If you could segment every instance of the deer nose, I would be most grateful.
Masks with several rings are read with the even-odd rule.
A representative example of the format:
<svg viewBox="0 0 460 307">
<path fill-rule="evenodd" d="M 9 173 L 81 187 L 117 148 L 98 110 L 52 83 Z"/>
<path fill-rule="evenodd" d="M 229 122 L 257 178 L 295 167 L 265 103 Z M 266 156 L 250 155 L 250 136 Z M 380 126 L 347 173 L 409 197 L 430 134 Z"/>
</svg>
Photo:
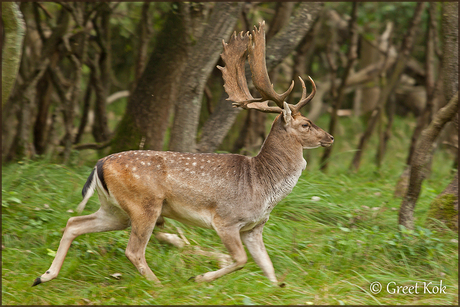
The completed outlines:
<svg viewBox="0 0 460 307">
<path fill-rule="evenodd" d="M 333 140 L 334 142 L 334 137 L 331 135 L 329 135 L 332 142 Z"/>
</svg>

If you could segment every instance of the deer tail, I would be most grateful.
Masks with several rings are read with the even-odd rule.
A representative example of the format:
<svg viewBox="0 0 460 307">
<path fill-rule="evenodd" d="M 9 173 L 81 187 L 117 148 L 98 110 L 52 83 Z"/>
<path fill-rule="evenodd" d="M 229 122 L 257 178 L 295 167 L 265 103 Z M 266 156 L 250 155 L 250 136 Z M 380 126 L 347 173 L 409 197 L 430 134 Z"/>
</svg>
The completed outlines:
<svg viewBox="0 0 460 307">
<path fill-rule="evenodd" d="M 96 187 L 97 181 L 97 173 L 96 171 L 97 167 L 98 166 L 94 167 L 85 184 L 83 187 L 82 192 L 83 199 L 77 207 L 76 212 L 81 213 L 84 209 L 89 199 L 94 193 Z"/>
</svg>

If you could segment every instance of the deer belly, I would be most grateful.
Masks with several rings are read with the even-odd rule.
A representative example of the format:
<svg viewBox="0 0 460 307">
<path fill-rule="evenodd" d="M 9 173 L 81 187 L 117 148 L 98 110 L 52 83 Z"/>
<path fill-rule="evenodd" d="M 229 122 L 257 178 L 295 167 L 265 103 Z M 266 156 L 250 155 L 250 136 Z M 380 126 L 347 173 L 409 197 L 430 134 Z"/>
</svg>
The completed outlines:
<svg viewBox="0 0 460 307">
<path fill-rule="evenodd" d="M 187 225 L 196 226 L 204 228 L 212 228 L 212 214 L 213 210 L 210 210 L 203 206 L 194 206 L 191 202 L 169 201 L 165 201 L 162 208 L 162 216 L 176 220 Z"/>
</svg>

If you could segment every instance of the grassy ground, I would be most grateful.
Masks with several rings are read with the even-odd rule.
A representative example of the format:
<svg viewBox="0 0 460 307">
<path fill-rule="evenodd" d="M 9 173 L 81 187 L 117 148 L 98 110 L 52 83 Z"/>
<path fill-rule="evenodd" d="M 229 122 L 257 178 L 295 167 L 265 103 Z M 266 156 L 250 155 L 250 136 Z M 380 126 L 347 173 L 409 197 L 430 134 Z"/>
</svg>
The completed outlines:
<svg viewBox="0 0 460 307">
<path fill-rule="evenodd" d="M 140 276 L 124 254 L 130 230 L 84 235 L 74 241 L 58 278 L 50 282 L 30 288 L 34 279 L 45 272 L 51 263 L 67 219 L 77 214 L 71 212 L 81 200 L 81 189 L 95 161 L 75 160 L 73 166 L 65 166 L 43 161 L 24 161 L 3 166 L 2 181 L 2 243 L 5 247 L 2 251 L 2 305 L 35 304 L 285 304 L 458 304 L 458 235 L 441 225 L 436 229 L 424 228 L 429 203 L 451 180 L 451 157 L 440 151 L 435 155 L 432 177 L 424 183 L 423 190 L 415 211 L 417 228 L 413 233 L 398 232 L 397 217 L 401 199 L 393 198 L 394 185 L 403 169 L 412 124 L 397 118 L 385 163 L 379 171 L 373 163 L 374 150 L 366 152 L 361 170 L 356 175 L 347 171 L 361 126 L 351 119 L 342 119 L 341 129 L 335 136 L 336 142 L 330 168 L 326 174 L 317 170 L 322 149 L 311 150 L 308 159 L 309 165 L 292 193 L 275 207 L 265 228 L 264 239 L 279 280 L 287 283 L 285 288 L 271 286 L 251 257 L 243 269 L 210 283 L 198 284 L 187 280 L 191 277 L 217 268 L 217 262 L 202 256 L 186 254 L 171 246 L 162 244 L 152 238 L 146 251 L 147 261 L 162 283 L 161 287 L 153 285 Z M 165 231 L 176 232 L 174 226 L 181 227 L 189 241 L 205 250 L 224 252 L 224 248 L 216 234 L 211 230 L 187 227 L 168 219 Z M 98 209 L 97 197 L 93 196 L 83 214 L 88 214 Z M 380 293 L 373 294 L 369 286 L 374 282 L 378 282 L 384 287 Z M 410 287 L 418 284 L 418 294 L 404 294 Z M 113 273 L 121 273 L 121 279 L 112 278 Z M 317 123 L 325 128 L 326 118 Z M 442 280 L 441 293 L 427 293 L 437 291 Z M 372 139 L 369 149 L 376 144 Z M 317 201 L 312 200 L 313 196 L 320 197 Z"/>
</svg>

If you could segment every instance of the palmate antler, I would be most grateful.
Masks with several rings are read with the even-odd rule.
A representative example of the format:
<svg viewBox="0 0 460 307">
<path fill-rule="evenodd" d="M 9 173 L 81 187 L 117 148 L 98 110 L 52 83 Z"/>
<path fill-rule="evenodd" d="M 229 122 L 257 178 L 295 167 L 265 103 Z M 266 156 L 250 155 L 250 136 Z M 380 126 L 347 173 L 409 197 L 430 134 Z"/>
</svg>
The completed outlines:
<svg viewBox="0 0 460 307">
<path fill-rule="evenodd" d="M 225 90 L 229 96 L 228 100 L 233 101 L 233 106 L 245 109 L 254 109 L 268 113 L 278 113 L 282 112 L 284 100 L 291 92 L 294 86 L 294 80 L 288 90 L 282 94 L 276 93 L 270 81 L 266 67 L 265 54 L 265 21 L 259 24 L 259 30 L 256 26 L 251 34 L 241 32 L 238 36 L 235 32 L 230 39 L 228 44 L 223 41 L 224 52 L 221 55 L 226 67 L 216 66 L 223 72 L 224 86 Z M 314 82 L 309 76 L 313 89 L 311 93 L 307 98 L 305 83 L 299 75 L 303 90 L 301 99 L 296 105 L 288 104 L 293 114 L 298 113 L 302 107 L 308 103 L 314 96 L 316 92 L 316 87 Z M 246 55 L 248 58 L 254 85 L 262 97 L 257 99 L 253 98 L 249 91 L 244 68 Z M 269 101 L 275 102 L 277 106 L 268 106 Z"/>
</svg>

